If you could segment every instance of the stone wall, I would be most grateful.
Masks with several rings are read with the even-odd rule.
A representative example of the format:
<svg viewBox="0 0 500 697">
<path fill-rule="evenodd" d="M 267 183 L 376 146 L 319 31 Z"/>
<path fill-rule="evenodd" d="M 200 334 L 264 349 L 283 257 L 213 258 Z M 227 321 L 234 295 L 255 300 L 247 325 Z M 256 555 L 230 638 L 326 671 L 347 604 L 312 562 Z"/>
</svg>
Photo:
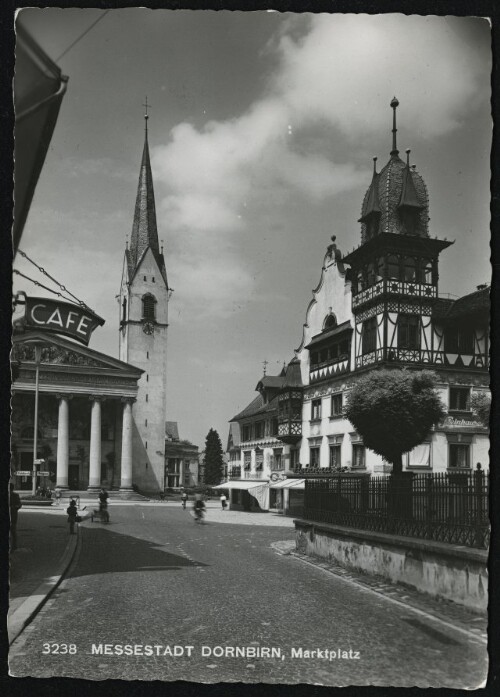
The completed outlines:
<svg viewBox="0 0 500 697">
<path fill-rule="evenodd" d="M 402 583 L 434 596 L 448 599 L 474 610 L 486 611 L 487 606 L 488 586 L 487 551 L 455 545 L 365 531 L 302 520 L 295 520 L 297 551 L 310 556 L 318 557 L 339 563 L 344 567 L 372 575 L 381 576 L 392 582 Z"/>
</svg>

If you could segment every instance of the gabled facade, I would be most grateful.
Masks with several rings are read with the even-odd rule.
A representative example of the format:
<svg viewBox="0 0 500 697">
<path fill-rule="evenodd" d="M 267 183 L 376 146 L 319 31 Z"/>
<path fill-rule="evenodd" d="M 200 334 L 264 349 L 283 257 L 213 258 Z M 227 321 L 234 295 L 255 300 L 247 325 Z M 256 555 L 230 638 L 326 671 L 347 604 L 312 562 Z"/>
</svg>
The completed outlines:
<svg viewBox="0 0 500 697">
<path fill-rule="evenodd" d="M 163 252 L 159 245 L 153 185 L 149 152 L 146 114 L 145 139 L 137 192 L 130 246 L 125 251 L 119 298 L 120 326 L 119 331 L 119 351 L 120 359 L 140 368 L 143 374 L 139 381 L 137 399 L 133 407 L 134 484 L 145 492 L 163 490 L 166 485 L 164 456 L 167 387 L 166 378 L 169 289 Z"/>
</svg>

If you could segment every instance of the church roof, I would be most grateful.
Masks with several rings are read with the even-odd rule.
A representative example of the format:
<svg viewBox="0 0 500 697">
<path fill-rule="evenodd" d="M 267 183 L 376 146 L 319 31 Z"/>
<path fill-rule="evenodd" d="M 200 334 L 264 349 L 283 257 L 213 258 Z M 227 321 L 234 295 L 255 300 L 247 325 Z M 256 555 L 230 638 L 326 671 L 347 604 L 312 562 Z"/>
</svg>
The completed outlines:
<svg viewBox="0 0 500 697">
<path fill-rule="evenodd" d="M 146 126 L 144 146 L 139 176 L 130 246 L 126 253 L 129 274 L 129 278 L 132 279 L 141 261 L 148 249 L 152 251 L 166 285 L 168 286 L 164 257 L 159 247 L 153 182 L 150 160 L 147 130 Z"/>
</svg>

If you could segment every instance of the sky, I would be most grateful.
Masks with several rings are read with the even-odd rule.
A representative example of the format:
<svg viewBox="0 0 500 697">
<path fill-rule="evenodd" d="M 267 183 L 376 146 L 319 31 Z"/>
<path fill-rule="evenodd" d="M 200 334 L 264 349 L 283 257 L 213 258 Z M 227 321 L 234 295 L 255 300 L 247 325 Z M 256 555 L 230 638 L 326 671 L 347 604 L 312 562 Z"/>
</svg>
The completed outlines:
<svg viewBox="0 0 500 697">
<path fill-rule="evenodd" d="M 278 374 L 300 344 L 305 316 L 332 234 L 343 254 L 360 244 L 360 206 L 371 179 L 373 157 L 377 155 L 379 170 L 390 159 L 393 96 L 398 97 L 398 146 L 401 153 L 411 147 L 411 159 L 426 182 L 430 200 L 430 235 L 456 241 L 440 257 L 440 294 L 464 295 L 490 279 L 491 35 L 487 19 L 406 15 L 307 14 L 130 9 L 111 10 L 52 8 L 21 10 L 21 22 L 70 80 L 19 247 L 107 321 L 92 337 L 90 348 L 118 357 L 118 299 L 125 242 L 130 238 L 144 134 L 144 99 L 150 103 L 148 127 L 159 235 L 163 241 L 169 285 L 174 289 L 170 302 L 167 419 L 179 423 L 180 436 L 203 448 L 208 429 L 215 428 L 226 445 L 230 419 L 251 401 L 267 360 L 267 375 Z M 43 283 L 46 279 L 18 255 L 13 266 Z M 23 289 L 30 295 L 47 295 L 28 281 L 14 277 L 14 291 Z M 66 49 L 103 15 L 102 19 L 65 54 Z"/>
</svg>

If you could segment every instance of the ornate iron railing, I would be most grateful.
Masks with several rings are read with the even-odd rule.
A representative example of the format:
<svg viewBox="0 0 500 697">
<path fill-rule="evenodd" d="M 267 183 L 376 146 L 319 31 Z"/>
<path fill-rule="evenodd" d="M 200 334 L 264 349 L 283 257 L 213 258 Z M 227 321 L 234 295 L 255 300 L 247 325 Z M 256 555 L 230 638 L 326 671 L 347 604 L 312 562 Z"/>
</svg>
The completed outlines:
<svg viewBox="0 0 500 697">
<path fill-rule="evenodd" d="M 361 475 L 357 477 L 341 475 L 319 478 L 306 479 L 303 518 L 310 520 L 341 525 L 354 528 L 481 548 L 487 548 L 489 543 L 489 477 L 479 466 L 476 471 L 418 474 L 405 473 L 401 476 L 378 477 Z"/>
</svg>

